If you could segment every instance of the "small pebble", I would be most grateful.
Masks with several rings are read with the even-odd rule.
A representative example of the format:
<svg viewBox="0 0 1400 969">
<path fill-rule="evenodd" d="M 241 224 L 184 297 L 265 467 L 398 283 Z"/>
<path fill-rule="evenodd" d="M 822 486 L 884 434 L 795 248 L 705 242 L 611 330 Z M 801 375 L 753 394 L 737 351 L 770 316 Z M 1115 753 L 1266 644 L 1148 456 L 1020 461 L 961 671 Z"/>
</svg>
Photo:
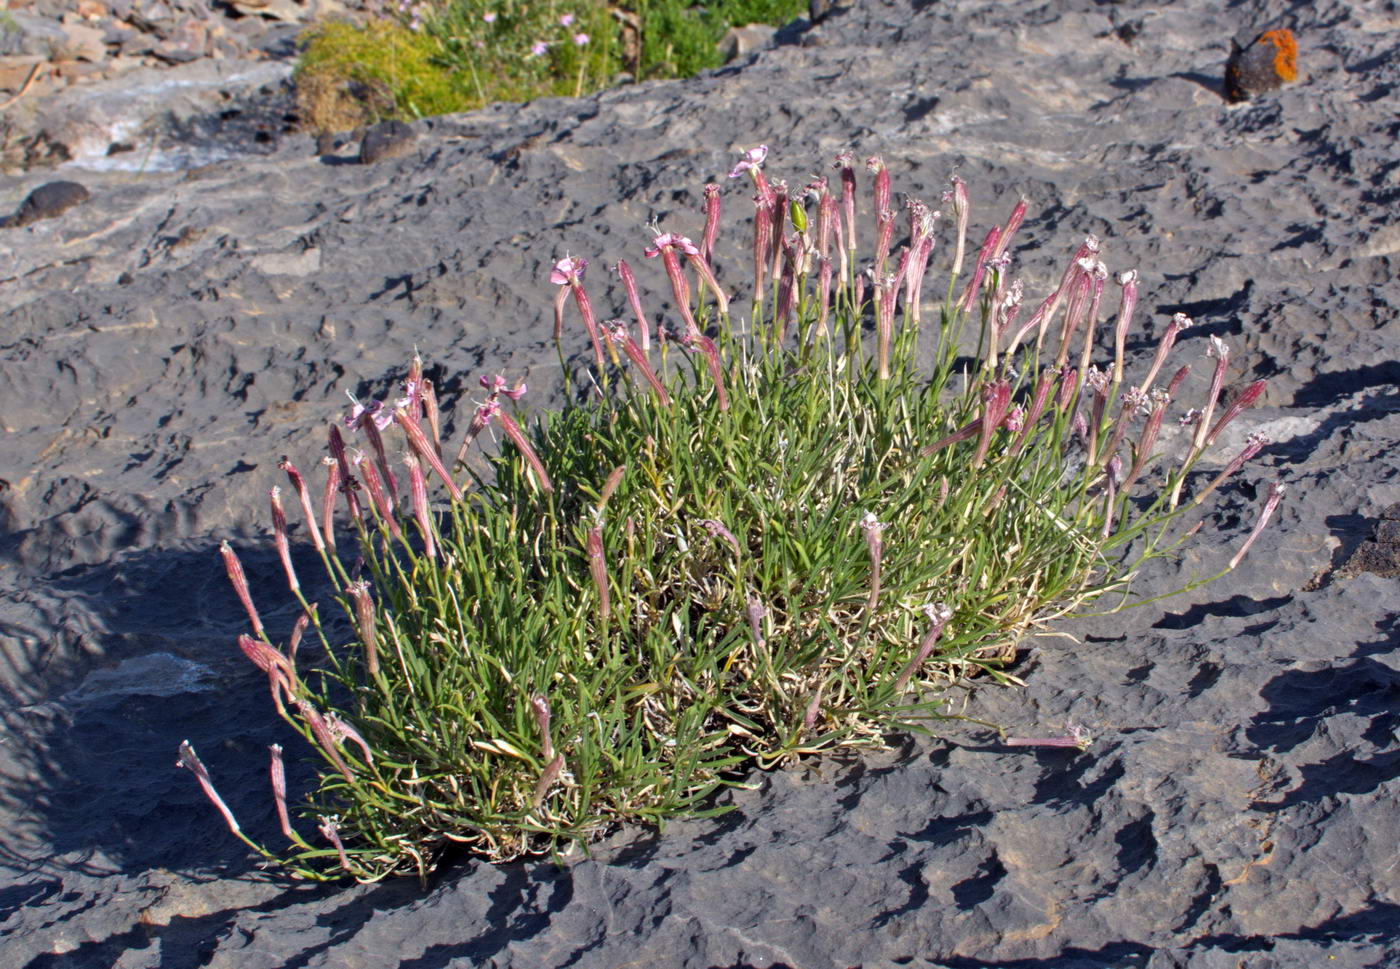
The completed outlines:
<svg viewBox="0 0 1400 969">
<path fill-rule="evenodd" d="M 411 151 L 416 137 L 412 129 L 406 123 L 394 120 L 381 122 L 369 128 L 365 134 L 361 144 L 359 159 L 362 164 L 372 164 L 378 161 L 403 156 Z"/>
<path fill-rule="evenodd" d="M 1255 95 L 1274 90 L 1297 78 L 1297 45 L 1293 33 L 1284 27 L 1265 31 L 1257 35 L 1249 44 L 1242 46 L 1233 39 L 1231 43 L 1232 49 L 1225 72 L 1225 89 L 1228 100 L 1236 103 L 1245 101 Z"/>
<path fill-rule="evenodd" d="M 0 220 L 0 227 L 20 227 L 42 220 L 56 217 L 68 209 L 90 199 L 89 191 L 79 183 L 68 181 L 54 181 L 42 185 L 35 189 L 27 196 L 13 215 Z"/>
</svg>

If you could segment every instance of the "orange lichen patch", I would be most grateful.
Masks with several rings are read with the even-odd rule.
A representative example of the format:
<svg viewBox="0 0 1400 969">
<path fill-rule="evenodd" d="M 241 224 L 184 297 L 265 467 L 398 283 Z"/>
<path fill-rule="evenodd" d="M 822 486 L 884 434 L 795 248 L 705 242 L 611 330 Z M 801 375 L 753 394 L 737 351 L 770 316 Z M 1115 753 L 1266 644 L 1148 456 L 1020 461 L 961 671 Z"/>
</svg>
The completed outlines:
<svg viewBox="0 0 1400 969">
<path fill-rule="evenodd" d="M 1297 76 L 1297 45 L 1293 33 L 1285 27 L 1264 32 L 1258 40 L 1273 44 L 1276 50 L 1273 60 L 1273 66 L 1278 77 L 1285 81 L 1294 81 Z"/>
</svg>

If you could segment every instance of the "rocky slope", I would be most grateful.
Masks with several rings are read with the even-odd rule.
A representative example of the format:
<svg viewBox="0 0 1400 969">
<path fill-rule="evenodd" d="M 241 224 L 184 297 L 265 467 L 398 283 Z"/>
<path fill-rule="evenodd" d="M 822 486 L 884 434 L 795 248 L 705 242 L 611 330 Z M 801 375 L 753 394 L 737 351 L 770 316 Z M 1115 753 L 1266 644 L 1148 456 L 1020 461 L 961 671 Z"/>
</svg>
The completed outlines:
<svg viewBox="0 0 1400 969">
<path fill-rule="evenodd" d="M 1390 505 L 1400 500 L 1395 261 L 1400 250 L 1400 168 L 1394 157 L 1400 5 L 1344 2 L 863 2 L 773 49 L 708 76 L 419 122 L 408 153 L 366 166 L 292 135 L 267 155 L 180 172 L 67 172 L 91 197 L 52 218 L 0 230 L 0 399 L 5 402 L 0 586 L 5 732 L 0 741 L 0 954 L 19 967 L 545 966 L 1378 967 L 1400 962 L 1400 879 L 1393 834 L 1400 826 L 1400 685 Z M 1246 530 L 1269 478 L 1291 486 L 1278 520 L 1235 574 L 1187 596 L 1058 627 L 1073 636 L 1022 643 L 1023 692 L 974 688 L 965 711 L 1024 735 L 1084 723 L 1096 737 L 1087 753 L 1011 750 L 977 723 L 959 722 L 878 755 L 754 777 L 725 819 L 618 832 L 585 860 L 450 867 L 425 893 L 412 881 L 327 891 L 260 874 L 173 758 L 188 736 L 250 831 L 276 831 L 265 788 L 265 744 L 288 740 L 233 640 L 243 621 L 213 551 L 219 537 L 238 539 L 271 625 L 287 626 L 262 511 L 279 455 L 312 456 L 346 392 L 382 395 L 420 347 L 450 404 L 469 401 L 479 374 L 528 375 L 537 407 L 557 399 L 546 268 L 566 251 L 602 262 L 641 254 L 649 223 L 696 233 L 701 189 L 758 142 L 772 147 L 770 171 L 800 185 L 844 146 L 885 157 L 899 191 L 935 201 L 955 169 L 972 187 L 974 228 L 1002 220 L 1020 193 L 1031 205 L 1014 257 L 1034 294 L 1087 232 L 1102 237 L 1111 269 L 1138 268 L 1150 335 L 1180 310 L 1199 320 L 1186 349 L 1197 355 L 1213 333 L 1230 343 L 1240 378 L 1269 377 L 1267 396 L 1246 422 L 1273 438 L 1180 562 L 1163 565 L 1144 592 L 1217 568 Z M 1220 88 L 1231 37 L 1281 21 L 1299 37 L 1300 79 L 1244 105 L 1226 105 Z M 724 270 L 742 280 L 747 193 L 727 185 Z M 0 209 L 13 210 L 51 174 L 0 177 Z M 597 273 L 596 302 L 622 307 Z"/>
</svg>

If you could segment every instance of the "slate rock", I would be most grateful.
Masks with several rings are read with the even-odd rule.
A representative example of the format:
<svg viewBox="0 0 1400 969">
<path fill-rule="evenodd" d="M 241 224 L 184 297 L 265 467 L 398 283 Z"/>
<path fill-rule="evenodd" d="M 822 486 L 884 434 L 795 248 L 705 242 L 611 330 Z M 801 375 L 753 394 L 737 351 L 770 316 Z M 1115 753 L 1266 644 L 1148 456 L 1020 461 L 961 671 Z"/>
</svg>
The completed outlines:
<svg viewBox="0 0 1400 969">
<path fill-rule="evenodd" d="M 372 164 L 379 161 L 404 156 L 412 150 L 416 137 L 411 127 L 403 121 L 391 120 L 375 124 L 366 131 L 361 144 L 359 159 L 362 164 Z"/>
<path fill-rule="evenodd" d="M 87 201 L 90 197 L 88 190 L 80 184 L 70 181 L 52 181 L 44 184 L 33 190 L 24 200 L 14 214 L 0 221 L 0 227 L 20 227 L 42 220 L 56 217 L 70 208 Z"/>
</svg>

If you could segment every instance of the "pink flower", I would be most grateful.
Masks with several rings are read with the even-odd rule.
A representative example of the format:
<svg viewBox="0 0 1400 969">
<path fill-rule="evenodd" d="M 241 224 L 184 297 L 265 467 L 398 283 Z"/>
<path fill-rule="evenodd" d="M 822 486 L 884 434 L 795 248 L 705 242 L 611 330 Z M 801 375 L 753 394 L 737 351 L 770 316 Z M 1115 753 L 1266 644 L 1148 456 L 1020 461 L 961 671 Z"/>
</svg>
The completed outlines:
<svg viewBox="0 0 1400 969">
<path fill-rule="evenodd" d="M 365 648 L 366 668 L 370 676 L 376 676 L 379 671 L 377 651 L 377 629 L 374 605 L 367 581 L 362 580 L 351 585 L 348 590 L 355 603 L 356 620 L 361 640 Z M 421 469 L 413 477 L 422 483 L 423 479 Z M 410 467 L 416 467 L 417 463 L 415 459 Z M 426 492 L 425 481 L 421 488 Z M 412 455 L 406 455 L 410 460 Z"/>
<path fill-rule="evenodd" d="M 1255 541 L 1264 529 L 1286 492 L 1286 486 L 1276 482 L 1271 484 L 1263 507 L 1253 529 L 1240 549 L 1229 563 L 1228 569 L 1232 570 L 1237 567 Z"/>
<path fill-rule="evenodd" d="M 532 712 L 542 739 L 542 754 L 545 759 L 552 760 L 555 753 L 550 732 L 551 710 L 546 697 L 542 695 L 537 695 L 531 698 Z"/>
<path fill-rule="evenodd" d="M 497 375 L 490 378 L 483 376 L 480 380 L 482 386 L 488 390 L 488 397 L 477 409 L 456 459 L 459 464 L 464 460 L 468 446 L 487 426 L 493 418 L 497 420 L 506 434 L 511 440 L 539 479 L 542 489 L 547 492 L 554 491 L 552 483 L 542 463 L 518 423 L 500 408 L 499 397 L 504 396 L 512 400 L 517 400 L 527 391 L 523 381 L 513 389 L 507 390 L 504 376 Z"/>
<path fill-rule="evenodd" d="M 175 766 L 189 770 L 196 778 L 207 797 L 221 813 L 230 829 L 237 836 L 240 832 L 240 827 L 231 811 L 218 794 L 205 767 L 188 741 L 184 740 L 179 746 L 179 757 Z"/>
<path fill-rule="evenodd" d="M 715 242 L 719 226 L 720 206 L 720 187 L 712 183 L 706 185 L 704 189 L 704 200 L 705 224 L 702 236 L 701 252 L 707 262 L 712 261 Z"/>
<path fill-rule="evenodd" d="M 982 392 L 982 413 L 980 421 L 978 446 L 974 454 L 972 465 L 975 469 L 981 466 L 987 454 L 993 432 L 1002 425 L 1009 412 L 1011 389 L 1007 380 L 999 380 L 985 387 Z"/>
<path fill-rule="evenodd" d="M 602 346 L 599 341 L 597 323 L 587 294 L 582 284 L 582 278 L 587 266 L 587 260 L 580 258 L 565 257 L 557 262 L 550 276 L 551 282 L 561 287 L 557 292 L 554 306 L 555 314 L 554 338 L 558 341 L 562 334 L 563 307 L 568 293 L 572 293 L 589 334 L 594 348 L 596 364 L 601 368 L 603 364 Z"/>
<path fill-rule="evenodd" d="M 350 871 L 350 863 L 338 833 L 338 818 L 322 816 L 319 830 L 323 836 L 333 844 L 337 852 L 341 867 L 347 871 Z"/>
<path fill-rule="evenodd" d="M 646 318 L 641 306 L 635 277 L 626 261 L 620 259 L 615 267 L 624 285 L 629 303 L 640 326 L 641 338 L 641 348 L 644 352 L 649 349 L 649 342 L 648 335 L 649 329 Z"/>
<path fill-rule="evenodd" d="M 290 590 L 294 593 L 299 592 L 299 583 L 291 559 L 285 514 L 280 498 L 280 488 L 274 486 L 269 493 L 274 528 L 275 544 L 288 579 Z"/>
<path fill-rule="evenodd" d="M 576 45 L 581 47 L 589 43 L 590 38 L 588 34 L 580 32 L 573 35 L 573 41 Z"/>
<path fill-rule="evenodd" d="M 494 12 L 488 12 L 482 15 L 482 19 L 485 23 L 490 24 L 494 23 L 497 18 L 497 14 Z"/>
<path fill-rule="evenodd" d="M 651 367 L 642 347 L 628 335 L 626 326 L 619 320 L 610 321 L 611 329 L 605 328 L 603 333 L 610 342 L 621 345 L 628 357 L 640 370 L 663 406 L 670 406 L 669 395 Z M 646 327 L 644 321 L 641 329 L 645 334 Z"/>
<path fill-rule="evenodd" d="M 256 634 L 262 637 L 264 629 L 258 613 L 251 599 L 249 588 L 244 571 L 238 557 L 226 540 L 221 543 L 220 550 L 229 580 L 246 612 Z"/>
<path fill-rule="evenodd" d="M 547 42 L 541 41 L 537 41 L 531 48 L 530 57 L 538 57 L 542 56 L 547 52 L 549 45 Z"/>
<path fill-rule="evenodd" d="M 883 549 L 882 532 L 889 526 L 885 523 L 879 522 L 873 512 L 867 512 L 858 523 L 864 534 L 870 558 L 870 589 L 866 604 L 866 612 L 873 612 L 878 603 L 881 584 L 882 547 Z"/>
<path fill-rule="evenodd" d="M 953 274 L 958 275 L 961 271 L 964 255 L 969 216 L 969 198 L 965 182 L 957 174 L 950 177 L 953 188 L 943 193 L 943 200 L 951 203 L 957 227 L 956 248 L 953 263 Z"/>
<path fill-rule="evenodd" d="M 936 644 L 946 625 L 953 615 L 953 610 L 942 602 L 924 606 L 924 611 L 931 624 L 916 653 L 901 671 L 895 682 L 895 691 L 902 691 L 910 679 L 923 663 Z"/>
<path fill-rule="evenodd" d="M 606 624 L 610 613 L 610 602 L 607 569 L 600 527 L 595 527 L 588 532 L 586 543 L 586 551 L 589 562 L 590 573 L 598 594 L 598 619 L 600 624 Z"/>
<path fill-rule="evenodd" d="M 274 796 L 276 808 L 283 833 L 290 840 L 297 842 L 301 840 L 292 829 L 286 803 L 286 791 L 285 770 L 282 758 L 282 749 L 281 745 L 273 744 L 269 748 L 271 754 L 270 769 L 270 775 Z"/>
<path fill-rule="evenodd" d="M 733 178 L 740 176 L 743 172 L 748 171 L 759 172 L 769 150 L 766 145 L 760 145 L 745 152 L 744 156 L 731 170 L 728 177 Z"/>
<path fill-rule="evenodd" d="M 324 544 L 316 520 L 310 496 L 309 490 L 303 477 L 295 466 L 285 456 L 279 461 L 279 466 L 288 476 L 297 495 L 305 517 L 308 530 L 317 549 L 324 550 Z"/>
<path fill-rule="evenodd" d="M 662 252 L 665 247 L 674 246 L 688 255 L 699 255 L 699 250 L 688 237 L 670 233 L 664 233 L 654 238 L 654 245 L 646 250 L 644 254 L 646 258 L 653 258 Z"/>
<path fill-rule="evenodd" d="M 566 257 L 557 262 L 550 273 L 550 282 L 556 285 L 575 285 L 581 282 L 587 266 L 587 259 Z"/>
<path fill-rule="evenodd" d="M 574 23 L 575 19 L 574 15 L 566 13 L 560 16 L 558 21 L 561 26 L 566 28 L 570 26 Z"/>
<path fill-rule="evenodd" d="M 344 419 L 344 423 L 347 428 L 354 429 L 360 426 L 362 418 L 367 415 L 371 417 L 376 428 L 380 431 L 385 430 L 393 421 L 393 413 L 384 407 L 383 402 L 372 400 L 367 406 L 362 404 L 347 390 L 347 396 L 352 400 L 352 412 Z"/>
<path fill-rule="evenodd" d="M 1006 746 L 1029 747 L 1062 748 L 1075 748 L 1081 751 L 1086 750 L 1092 742 L 1092 737 L 1089 731 L 1082 726 L 1067 725 L 1067 735 L 1051 737 L 1017 737 L 1007 738 Z"/>
<path fill-rule="evenodd" d="M 479 380 L 482 387 L 487 389 L 492 399 L 499 395 L 507 397 L 513 401 L 519 400 L 527 391 L 527 387 L 524 381 L 519 382 L 514 389 L 506 389 L 508 383 L 502 374 L 491 377 L 482 376 Z"/>
<path fill-rule="evenodd" d="M 676 248 L 681 248 L 685 252 L 694 254 L 698 257 L 698 250 L 688 238 L 668 233 L 657 235 L 653 246 L 647 249 L 644 254 L 646 258 L 661 256 L 671 283 L 676 306 L 684 318 L 687 343 L 691 342 L 700 332 L 690 308 L 690 290 L 675 252 Z"/>
</svg>

